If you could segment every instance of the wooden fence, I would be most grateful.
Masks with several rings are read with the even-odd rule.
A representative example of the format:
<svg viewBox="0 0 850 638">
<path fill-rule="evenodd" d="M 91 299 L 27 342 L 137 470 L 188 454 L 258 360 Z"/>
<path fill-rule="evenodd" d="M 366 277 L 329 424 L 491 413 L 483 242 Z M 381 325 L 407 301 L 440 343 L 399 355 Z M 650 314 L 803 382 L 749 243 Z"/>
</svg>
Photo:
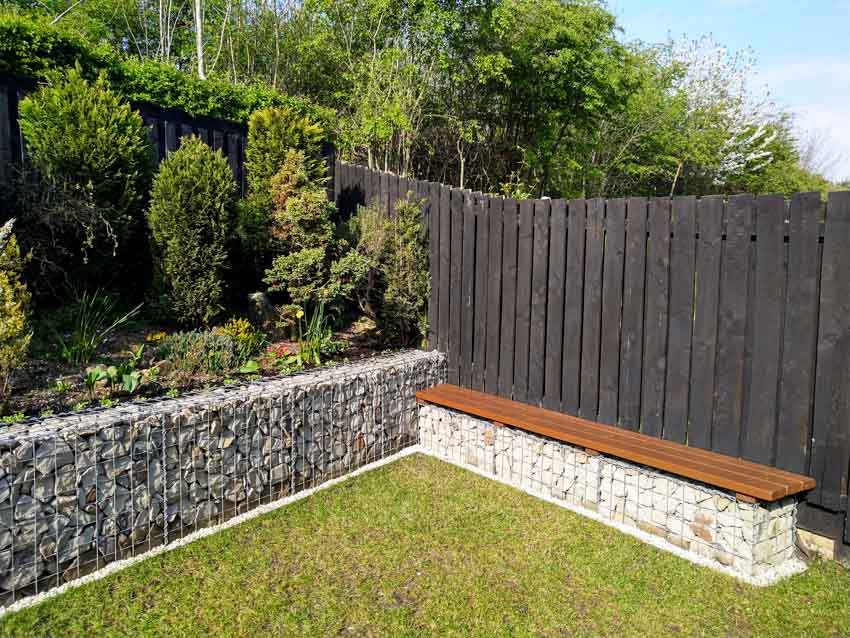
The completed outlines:
<svg viewBox="0 0 850 638">
<path fill-rule="evenodd" d="M 343 208 L 371 202 L 389 210 L 410 190 L 423 199 L 429 233 L 432 287 L 429 311 L 431 345 L 448 354 L 450 382 L 679 442 L 814 476 L 818 482 L 801 514 L 801 524 L 850 543 L 850 525 L 846 525 L 850 432 L 850 193 L 831 193 L 825 206 L 818 194 L 796 194 L 788 203 L 782 196 L 748 196 L 516 201 L 400 177 L 338 162 L 334 193 Z"/>
</svg>

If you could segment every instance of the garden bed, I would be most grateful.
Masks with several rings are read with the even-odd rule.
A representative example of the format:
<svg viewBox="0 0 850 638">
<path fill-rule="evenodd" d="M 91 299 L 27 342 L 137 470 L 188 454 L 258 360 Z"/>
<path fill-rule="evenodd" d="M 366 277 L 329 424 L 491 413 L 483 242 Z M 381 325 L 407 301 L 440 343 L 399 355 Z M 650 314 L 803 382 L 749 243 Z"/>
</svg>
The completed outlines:
<svg viewBox="0 0 850 638">
<path fill-rule="evenodd" d="M 142 563 L 0 620 L 0 636 L 65 636 L 428 635 L 659 636 L 846 636 L 850 630 L 850 573 L 834 563 L 815 563 L 808 571 L 769 588 L 756 588 L 683 560 L 532 496 L 431 458 L 416 455 L 358 477 L 289 506 Z"/>
</svg>

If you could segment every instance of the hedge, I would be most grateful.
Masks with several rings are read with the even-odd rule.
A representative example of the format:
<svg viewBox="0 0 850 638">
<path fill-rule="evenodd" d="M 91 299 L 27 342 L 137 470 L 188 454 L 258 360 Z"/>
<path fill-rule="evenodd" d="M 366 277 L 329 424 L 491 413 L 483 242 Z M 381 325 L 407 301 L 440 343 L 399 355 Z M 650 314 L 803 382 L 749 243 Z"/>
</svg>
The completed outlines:
<svg viewBox="0 0 850 638">
<path fill-rule="evenodd" d="M 334 111 L 315 104 L 306 99 L 286 95 L 266 85 L 237 85 L 218 78 L 203 80 L 191 76 L 168 64 L 150 60 L 126 59 L 107 47 L 93 46 L 77 35 L 49 24 L 46 20 L 0 11 L 0 75 L 20 76 L 40 81 L 50 69 L 73 67 L 78 61 L 86 77 L 93 79 L 101 72 L 105 73 L 113 90 L 129 101 L 179 109 L 193 116 L 207 116 L 245 123 L 254 110 L 269 106 L 287 106 L 323 124 L 326 130 L 333 130 Z"/>
</svg>

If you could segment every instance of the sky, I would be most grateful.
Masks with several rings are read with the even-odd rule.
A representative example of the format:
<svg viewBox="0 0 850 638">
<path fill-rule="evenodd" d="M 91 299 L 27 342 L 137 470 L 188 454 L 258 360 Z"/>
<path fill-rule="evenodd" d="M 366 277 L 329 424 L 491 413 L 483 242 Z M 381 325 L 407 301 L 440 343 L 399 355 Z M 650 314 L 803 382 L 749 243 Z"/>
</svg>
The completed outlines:
<svg viewBox="0 0 850 638">
<path fill-rule="evenodd" d="M 799 131 L 814 132 L 825 144 L 824 156 L 836 159 L 826 176 L 834 180 L 850 179 L 850 0 L 608 0 L 608 5 L 624 32 L 620 37 L 625 41 L 639 39 L 649 43 L 664 42 L 668 37 L 696 39 L 703 35 L 711 35 L 715 41 L 731 50 L 752 49 L 757 59 L 755 85 L 768 87 L 775 103 L 793 114 Z"/>
</svg>

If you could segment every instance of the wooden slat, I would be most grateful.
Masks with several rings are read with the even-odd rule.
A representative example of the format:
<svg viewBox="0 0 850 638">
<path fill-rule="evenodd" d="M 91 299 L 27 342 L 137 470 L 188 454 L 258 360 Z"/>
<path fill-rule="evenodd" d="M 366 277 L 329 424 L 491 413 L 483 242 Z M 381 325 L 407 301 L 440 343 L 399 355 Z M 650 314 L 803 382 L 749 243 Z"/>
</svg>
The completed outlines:
<svg viewBox="0 0 850 638">
<path fill-rule="evenodd" d="M 13 153 L 12 146 L 12 125 L 13 117 L 9 97 L 9 89 L 4 86 L 0 86 L 0 184 L 4 184 L 10 178 Z"/>
<path fill-rule="evenodd" d="M 619 405 L 618 414 L 619 424 L 633 430 L 640 429 L 640 406 L 642 369 L 645 273 L 646 267 L 647 199 L 642 198 L 630 198 L 627 204 L 625 264 L 621 353 L 620 362 Z"/>
<path fill-rule="evenodd" d="M 503 261 L 503 201 L 500 197 L 489 198 L 488 220 L 489 224 L 489 263 L 487 285 L 486 363 L 485 382 L 485 391 L 496 395 L 499 391 L 500 350 L 502 285 Z"/>
<path fill-rule="evenodd" d="M 224 147 L 224 132 L 217 129 L 213 131 L 212 135 L 213 143 L 213 149 L 217 151 L 223 151 Z M 157 124 L 157 129 L 161 129 L 161 125 Z"/>
<path fill-rule="evenodd" d="M 171 120 L 165 121 L 165 151 L 166 157 L 178 149 L 178 128 L 177 123 Z"/>
<path fill-rule="evenodd" d="M 450 305 L 448 356 L 448 379 L 455 382 L 459 380 L 460 370 L 462 310 L 463 303 L 462 290 L 463 242 L 464 223 L 463 206 L 464 191 L 452 188 L 451 193 L 451 246 L 450 289 Z"/>
<path fill-rule="evenodd" d="M 812 437 L 813 445 L 810 472 L 818 481 L 818 487 L 810 496 L 809 501 L 835 511 L 841 507 L 843 494 L 846 500 L 848 458 L 850 454 L 850 423 L 843 418 L 848 416 L 846 404 L 850 391 L 846 371 L 850 364 L 850 252 L 850 192 L 829 193 L 824 236 L 817 357 L 816 388 Z"/>
<path fill-rule="evenodd" d="M 699 237 L 697 245 L 693 347 L 689 405 L 689 417 L 687 441 L 689 445 L 707 449 L 711 447 L 717 339 L 724 205 L 723 199 L 717 195 L 698 200 L 697 217 Z"/>
<path fill-rule="evenodd" d="M 439 188 L 440 227 L 439 232 L 439 275 L 437 347 L 440 351 L 447 353 L 449 349 L 450 319 L 451 249 L 452 225 L 451 190 L 448 186 L 442 185 Z"/>
<path fill-rule="evenodd" d="M 673 216 L 670 252 L 670 292 L 669 333 L 665 393 L 663 438 L 684 444 L 687 436 L 689 390 L 694 302 L 694 285 L 696 246 L 696 229 L 695 225 L 696 201 L 694 197 L 678 197 L 673 200 Z"/>
<path fill-rule="evenodd" d="M 549 238 L 549 254 L 547 292 L 546 344 L 545 349 L 545 380 L 543 406 L 555 410 L 560 409 L 561 382 L 563 355 L 563 325 L 567 232 L 567 222 L 566 201 L 559 199 L 551 201 L 551 224 Z"/>
<path fill-rule="evenodd" d="M 235 133 L 227 133 L 227 158 L 228 164 L 233 174 L 234 178 L 238 185 L 240 177 L 240 136 Z"/>
<path fill-rule="evenodd" d="M 476 236 L 475 253 L 475 291 L 473 333 L 473 370 L 471 387 L 483 391 L 486 362 L 486 332 L 489 319 L 488 314 L 487 291 L 489 275 L 489 241 L 488 197 L 479 194 L 475 199 L 475 228 Z"/>
<path fill-rule="evenodd" d="M 600 199 L 587 200 L 586 217 L 587 221 L 585 239 L 584 297 L 582 327 L 581 380 L 579 403 L 579 414 L 586 418 L 596 419 L 598 410 L 600 358 L 603 259 L 604 245 L 603 225 L 604 221 L 604 201 Z"/>
<path fill-rule="evenodd" d="M 464 193 L 463 208 L 462 273 L 460 290 L 462 297 L 460 349 L 460 385 L 470 387 L 472 372 L 474 332 L 475 328 L 474 317 L 475 259 L 476 238 L 475 219 L 475 195 L 467 191 Z"/>
<path fill-rule="evenodd" d="M 780 393 L 776 445 L 776 466 L 798 473 L 806 472 L 808 466 L 813 402 L 815 360 L 819 306 L 818 289 L 820 266 L 819 226 L 823 220 L 824 209 L 819 192 L 793 195 L 789 209 L 789 246 L 787 272 L 788 276 Z"/>
<path fill-rule="evenodd" d="M 666 372 L 669 301 L 670 248 L 671 200 L 667 198 L 653 198 L 649 204 L 648 217 L 649 237 L 646 261 L 644 344 L 644 357 L 642 377 L 641 416 L 641 432 L 656 437 L 661 436 L 663 427 Z"/>
<path fill-rule="evenodd" d="M 441 244 L 440 237 L 441 220 L 440 197 L 440 185 L 432 182 L 427 184 L 429 220 L 429 237 L 428 241 L 430 272 L 430 284 L 428 314 L 429 328 L 428 332 L 429 346 L 432 350 L 438 348 L 439 293 L 440 279 L 440 248 Z"/>
<path fill-rule="evenodd" d="M 499 395 L 506 398 L 513 397 L 516 314 L 518 229 L 519 224 L 517 202 L 510 198 L 506 198 L 503 202 L 502 291 L 500 340 Z"/>
<path fill-rule="evenodd" d="M 519 203 L 520 219 L 517 254 L 516 315 L 516 329 L 514 359 L 514 392 L 513 396 L 516 400 L 525 401 L 528 395 L 529 346 L 530 342 L 531 298 L 532 276 L 534 217 L 534 200 L 524 200 Z"/>
<path fill-rule="evenodd" d="M 547 305 L 550 215 L 550 200 L 535 200 L 534 205 L 534 227 L 531 292 L 531 308 L 529 350 L 529 380 L 527 402 L 537 405 L 543 400 L 545 378 Z"/>
<path fill-rule="evenodd" d="M 608 200 L 606 209 L 604 261 L 602 291 L 602 317 L 600 363 L 598 420 L 603 423 L 617 424 L 619 386 L 620 338 L 623 298 L 623 283 L 625 248 L 625 227 L 626 201 L 622 199 Z"/>
<path fill-rule="evenodd" d="M 765 464 L 773 462 L 776 427 L 785 290 L 784 243 L 785 219 L 785 199 L 780 194 L 758 198 L 756 213 L 756 253 L 755 294 L 753 314 L 754 325 L 750 388 L 742 445 L 742 457 L 752 461 Z"/>
<path fill-rule="evenodd" d="M 738 456 L 743 414 L 746 327 L 751 250 L 751 241 L 754 200 L 751 195 L 739 195 L 731 197 L 727 205 L 726 226 L 726 237 L 722 254 L 715 395 L 712 431 L 712 449 L 728 456 Z"/>
<path fill-rule="evenodd" d="M 417 399 L 532 432 L 609 455 L 635 462 L 762 500 L 771 501 L 809 489 L 815 485 L 810 477 L 792 475 L 764 466 L 700 450 L 694 450 L 683 445 L 535 407 L 521 404 L 470 390 L 444 385 L 417 392 Z"/>
<path fill-rule="evenodd" d="M 568 226 L 565 293 L 564 302 L 564 328 L 561 403 L 562 410 L 572 413 L 577 413 L 579 409 L 580 393 L 581 366 L 582 324 L 584 293 L 584 269 L 585 247 L 586 209 L 584 200 L 571 200 L 568 204 Z"/>
</svg>

